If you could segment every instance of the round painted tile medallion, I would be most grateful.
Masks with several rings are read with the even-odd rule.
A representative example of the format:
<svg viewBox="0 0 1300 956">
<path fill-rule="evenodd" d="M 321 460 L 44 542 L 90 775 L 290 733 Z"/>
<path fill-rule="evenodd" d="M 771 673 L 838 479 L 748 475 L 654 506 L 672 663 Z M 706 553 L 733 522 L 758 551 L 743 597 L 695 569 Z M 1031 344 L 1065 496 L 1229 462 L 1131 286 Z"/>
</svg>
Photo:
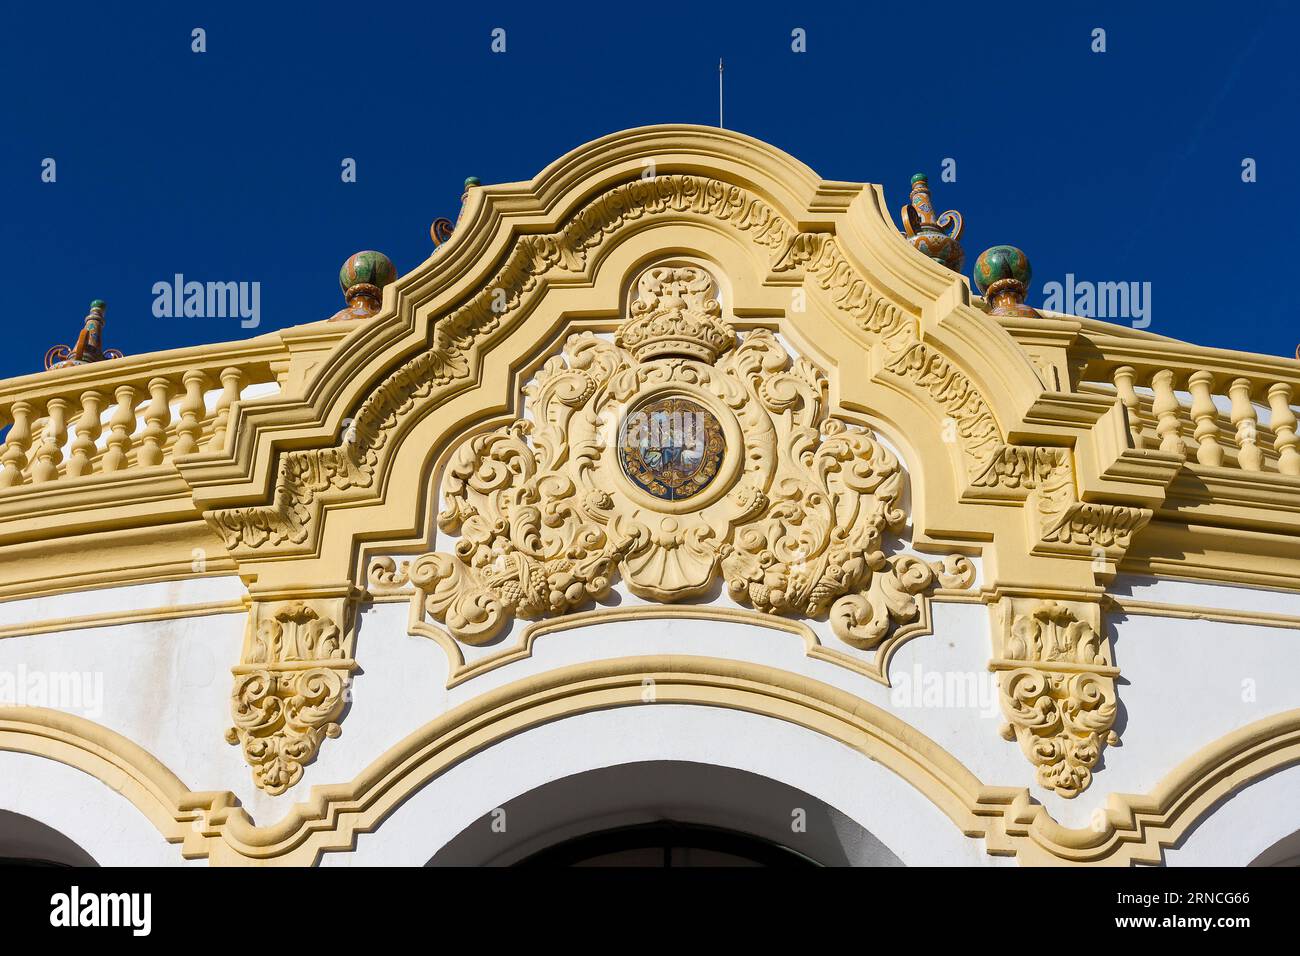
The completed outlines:
<svg viewBox="0 0 1300 956">
<path fill-rule="evenodd" d="M 710 484 L 717 475 L 726 452 L 726 443 L 720 423 L 712 411 L 693 399 L 677 395 L 649 399 L 628 413 L 623 422 L 618 451 L 620 464 L 625 475 L 633 484 L 650 495 L 665 501 L 681 501 L 691 498 Z"/>
</svg>

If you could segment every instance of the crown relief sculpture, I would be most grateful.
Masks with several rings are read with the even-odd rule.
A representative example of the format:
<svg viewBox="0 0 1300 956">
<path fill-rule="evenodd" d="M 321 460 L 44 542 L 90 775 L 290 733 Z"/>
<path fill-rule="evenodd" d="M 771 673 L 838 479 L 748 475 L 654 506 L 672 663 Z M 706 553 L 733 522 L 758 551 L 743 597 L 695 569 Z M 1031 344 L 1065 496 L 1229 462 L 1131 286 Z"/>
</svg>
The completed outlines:
<svg viewBox="0 0 1300 956">
<path fill-rule="evenodd" d="M 439 528 L 459 537 L 452 552 L 425 553 L 404 567 L 418 612 L 441 621 L 455 639 L 474 646 L 491 642 L 516 617 L 533 619 L 570 613 L 607 596 L 618 578 L 642 598 L 669 603 L 708 596 L 720 575 L 734 600 L 763 612 L 816 618 L 826 615 L 839 639 L 857 648 L 874 648 L 897 626 L 919 618 L 918 596 L 935 584 L 965 588 L 974 577 L 970 562 L 957 554 L 932 563 L 912 555 L 886 556 L 886 538 L 903 530 L 907 516 L 900 506 L 904 475 L 897 458 L 868 431 L 829 415 L 824 373 L 802 358 L 793 360 L 769 329 L 756 329 L 740 337 L 723 316 L 716 279 L 700 266 L 673 264 L 646 268 L 634 283 L 635 296 L 612 342 L 588 332 L 572 335 L 524 391 L 528 417 L 468 439 L 454 451 L 443 474 Z"/>
</svg>

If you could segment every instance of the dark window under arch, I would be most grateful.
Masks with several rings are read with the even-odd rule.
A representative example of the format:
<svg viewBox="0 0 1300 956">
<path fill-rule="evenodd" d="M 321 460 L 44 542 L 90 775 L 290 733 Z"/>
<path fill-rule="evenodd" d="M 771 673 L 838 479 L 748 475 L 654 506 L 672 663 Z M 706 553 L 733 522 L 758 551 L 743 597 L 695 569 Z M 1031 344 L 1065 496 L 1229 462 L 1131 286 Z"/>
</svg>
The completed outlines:
<svg viewBox="0 0 1300 956">
<path fill-rule="evenodd" d="M 574 838 L 542 850 L 519 862 L 520 867 L 783 867 L 800 868 L 817 866 L 815 862 L 789 848 L 746 834 L 721 828 L 669 821 L 661 821 L 600 831 Z"/>
</svg>

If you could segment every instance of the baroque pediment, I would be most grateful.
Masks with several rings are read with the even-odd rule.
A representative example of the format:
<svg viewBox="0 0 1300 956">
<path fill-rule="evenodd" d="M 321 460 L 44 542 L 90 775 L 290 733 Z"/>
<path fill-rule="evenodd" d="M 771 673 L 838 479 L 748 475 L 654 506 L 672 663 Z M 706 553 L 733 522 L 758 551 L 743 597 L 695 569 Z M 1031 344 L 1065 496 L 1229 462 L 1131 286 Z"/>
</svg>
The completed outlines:
<svg viewBox="0 0 1300 956">
<path fill-rule="evenodd" d="M 880 186 L 825 181 L 783 152 L 730 131 L 676 126 L 627 131 L 578 148 L 528 182 L 468 188 L 460 218 L 439 228 L 434 253 L 400 278 L 366 283 L 364 308 L 244 341 L 56 369 L 4 385 L 0 495 L 7 598 L 223 575 L 238 594 L 182 609 L 185 615 L 242 614 L 245 632 L 216 741 L 238 749 L 262 798 L 296 800 L 309 839 L 340 847 L 379 819 L 393 778 L 365 769 L 351 790 L 330 774 L 368 702 L 352 700 L 353 683 L 404 657 L 391 644 L 411 634 L 438 642 L 403 648 L 428 665 L 418 692 L 460 704 L 417 745 L 456 761 L 455 742 L 521 712 L 551 720 L 552 690 L 582 688 L 575 715 L 620 698 L 637 707 L 643 680 L 679 687 L 658 699 L 695 701 L 706 684 L 729 701 L 767 680 L 776 713 L 828 674 L 851 689 L 832 695 L 837 710 L 858 721 L 891 680 L 891 657 L 905 641 L 921 666 L 943 668 L 950 635 L 988 629 L 975 666 L 995 680 L 1004 750 L 1023 754 L 1015 790 L 960 776 L 956 758 L 917 764 L 924 779 L 957 781 L 966 833 L 994 820 L 1004 847 L 1051 843 L 1061 852 L 1108 857 L 1093 828 L 1062 832 L 1020 783 L 1070 799 L 1092 786 L 1125 728 L 1112 635 L 1115 575 L 1170 573 L 1224 583 L 1300 589 L 1296 367 L 1287 360 L 1214 351 L 1102 323 L 982 302 L 945 262 L 957 238 L 906 218 L 911 244 L 887 216 Z M 918 759 L 919 722 L 881 711 L 852 730 L 855 741 L 894 727 L 878 760 Z M 218 838 L 228 807 L 187 794 L 175 809 L 177 832 L 195 846 Z M 1147 842 L 1131 856 L 1155 862 L 1160 838 L 1121 800 L 1106 833 Z M 116 611 L 9 626 L 1 637 L 123 623 Z M 722 624 L 747 626 L 762 666 L 712 652 Z M 389 751 L 409 794 L 422 785 L 406 741 Z M 990 299 L 1024 297 L 1023 281 L 1005 277 L 987 286 Z M 285 845 L 299 836 L 243 822 L 232 829 Z M 820 721 L 831 698 L 813 696 L 807 720 Z M 138 622 L 169 619 L 174 608 L 144 608 Z M 587 654 L 566 681 L 552 669 Z M 329 784 L 304 802 L 299 783 Z M 378 809 L 353 821 L 353 799 Z M 1160 813 L 1182 813 L 1171 789 Z"/>
<path fill-rule="evenodd" d="M 763 612 L 829 619 L 838 638 L 858 648 L 876 647 L 894 623 L 911 621 L 918 613 L 915 597 L 941 577 L 947 582 L 970 581 L 970 564 L 958 555 L 932 564 L 914 556 L 886 553 L 905 523 L 901 462 L 868 430 L 830 414 L 825 373 L 807 360 L 792 357 L 771 330 L 757 328 L 739 336 L 721 315 L 714 278 L 700 266 L 675 265 L 647 268 L 634 282 L 638 295 L 612 340 L 588 332 L 573 335 L 528 386 L 524 418 L 461 442 L 443 474 L 440 530 L 459 536 L 453 552 L 431 552 L 412 561 L 407 574 L 424 608 L 459 640 L 473 645 L 493 639 L 512 616 L 535 618 L 571 612 L 606 596 L 618 577 L 638 596 L 665 603 L 700 598 L 722 581 L 733 600 Z"/>
</svg>

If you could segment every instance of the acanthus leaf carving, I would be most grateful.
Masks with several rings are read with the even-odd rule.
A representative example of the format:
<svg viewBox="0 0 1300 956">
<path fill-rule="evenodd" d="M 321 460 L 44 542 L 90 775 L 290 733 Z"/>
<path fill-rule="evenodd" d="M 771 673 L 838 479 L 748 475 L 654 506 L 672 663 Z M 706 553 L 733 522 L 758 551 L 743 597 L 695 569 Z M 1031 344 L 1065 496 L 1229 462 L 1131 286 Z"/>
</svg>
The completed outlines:
<svg viewBox="0 0 1300 956">
<path fill-rule="evenodd" d="M 999 609 L 1003 626 L 1002 655 L 989 665 L 999 673 L 1001 705 L 1008 722 L 1002 728 L 1003 738 L 1016 741 L 1035 768 L 1038 785 L 1070 799 L 1086 789 L 1105 746 L 1120 743 L 1113 727 L 1117 712 L 1116 679 L 1119 670 L 1110 665 L 1104 638 L 1087 618 L 1101 613 L 1095 606 L 1074 606 L 1056 601 L 1006 598 Z"/>
<path fill-rule="evenodd" d="M 350 674 L 357 667 L 351 657 L 344 613 L 334 617 L 317 602 L 294 601 L 255 604 L 251 611 L 242 662 L 235 667 L 231 706 L 232 726 L 226 732 L 227 742 L 241 745 L 257 786 L 272 795 L 281 794 L 301 780 L 304 765 L 313 760 L 324 738 L 338 737 Z M 345 612 L 342 601 L 330 601 Z"/>
<path fill-rule="evenodd" d="M 1002 445 L 1001 433 L 986 402 L 966 375 L 939 352 L 921 342 L 901 340 L 901 346 L 884 365 L 885 372 L 912 382 L 935 401 L 951 421 L 955 432 L 953 436 L 965 453 L 968 472 L 972 477 L 979 474 Z"/>
<path fill-rule="evenodd" d="M 1071 452 L 1067 448 L 1002 444 L 970 481 L 979 494 L 1016 500 L 1032 496 L 1037 523 L 1038 551 L 1047 553 L 1074 554 L 1100 563 L 1117 561 L 1130 546 L 1133 535 L 1151 519 L 1153 513 L 1148 509 L 1078 500 Z"/>
</svg>

